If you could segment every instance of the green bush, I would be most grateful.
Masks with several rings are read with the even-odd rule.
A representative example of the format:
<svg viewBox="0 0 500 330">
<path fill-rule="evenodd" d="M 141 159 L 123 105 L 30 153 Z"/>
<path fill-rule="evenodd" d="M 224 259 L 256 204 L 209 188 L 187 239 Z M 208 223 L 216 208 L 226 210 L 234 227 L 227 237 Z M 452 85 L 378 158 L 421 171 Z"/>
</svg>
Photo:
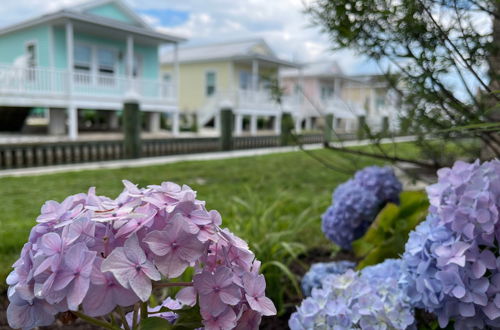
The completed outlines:
<svg viewBox="0 0 500 330">
<path fill-rule="evenodd" d="M 353 243 L 353 249 L 356 256 L 361 259 L 358 265 L 358 269 L 379 263 L 389 258 L 398 258 L 404 251 L 404 247 L 408 239 L 409 232 L 413 230 L 426 217 L 429 204 L 425 192 L 421 191 L 406 191 L 401 193 L 399 206 L 391 203 L 387 204 L 381 211 L 364 236 Z"/>
</svg>

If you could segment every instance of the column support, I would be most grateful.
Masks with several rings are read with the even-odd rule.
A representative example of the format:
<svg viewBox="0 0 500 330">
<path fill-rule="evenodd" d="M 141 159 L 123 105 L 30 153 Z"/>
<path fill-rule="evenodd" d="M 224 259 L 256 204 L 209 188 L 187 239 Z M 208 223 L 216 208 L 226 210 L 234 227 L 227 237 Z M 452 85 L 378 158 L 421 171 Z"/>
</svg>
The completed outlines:
<svg viewBox="0 0 500 330">
<path fill-rule="evenodd" d="M 176 104 L 178 104 L 179 100 L 179 94 L 180 86 L 179 88 L 180 80 L 180 73 L 179 75 L 180 69 L 179 65 L 178 52 L 178 45 L 176 42 L 174 45 L 173 62 L 174 60 L 174 70 L 173 74 L 174 76 L 172 81 L 173 83 L 172 89 Z"/>
<path fill-rule="evenodd" d="M 252 136 L 257 134 L 257 116 L 255 115 L 251 115 L 250 129 L 250 133 Z"/>
<path fill-rule="evenodd" d="M 76 140 L 78 137 L 78 127 L 77 108 L 72 103 L 68 108 L 68 127 L 69 127 L 68 131 L 69 139 L 72 140 Z"/>
<path fill-rule="evenodd" d="M 296 134 L 301 133 L 302 129 L 302 118 L 296 118 L 295 121 L 295 132 L 298 133 Z"/>
<path fill-rule="evenodd" d="M 172 112 L 172 133 L 174 136 L 178 136 L 179 134 L 179 114 L 178 112 L 174 112 L 173 114 Z"/>
<path fill-rule="evenodd" d="M 67 63 L 68 79 L 67 83 L 68 89 L 68 97 L 69 101 L 68 112 L 68 136 L 70 140 L 76 140 L 78 136 L 78 127 L 77 108 L 73 103 L 72 96 L 73 92 L 74 76 L 73 72 L 74 70 L 74 34 L 73 25 L 71 21 L 67 21 L 65 25 L 66 39 L 66 53 Z"/>
<path fill-rule="evenodd" d="M 235 135 L 238 136 L 242 135 L 243 125 L 243 116 L 240 114 L 236 114 L 235 117 Z"/>
<path fill-rule="evenodd" d="M 274 127 L 274 133 L 278 135 L 281 134 L 281 122 L 282 118 L 281 115 L 278 115 L 274 117 L 274 123 L 273 121 Z"/>
</svg>

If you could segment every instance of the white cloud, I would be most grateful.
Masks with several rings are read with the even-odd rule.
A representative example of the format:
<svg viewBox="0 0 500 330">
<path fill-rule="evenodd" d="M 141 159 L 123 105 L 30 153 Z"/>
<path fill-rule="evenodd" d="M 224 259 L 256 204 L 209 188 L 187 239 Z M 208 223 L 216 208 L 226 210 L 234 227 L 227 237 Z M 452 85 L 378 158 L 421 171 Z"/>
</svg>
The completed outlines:
<svg viewBox="0 0 500 330">
<path fill-rule="evenodd" d="M 327 59 L 337 59 L 346 73 L 360 63 L 360 58 L 355 56 L 351 51 L 331 52 L 329 39 L 320 33 L 318 28 L 311 27 L 309 19 L 303 12 L 304 4 L 313 0 L 162 0 L 124 0 L 136 10 L 148 10 L 148 15 L 141 15 L 146 21 L 162 31 L 188 37 L 191 43 L 203 43 L 248 38 L 261 37 L 265 39 L 280 57 L 290 60 L 294 60 L 303 62 Z M 3 26 L 38 15 L 54 11 L 66 6 L 75 5 L 86 1 L 82 0 L 18 0 L 14 1 L 2 1 L 0 8 L 0 14 L 3 19 Z M 161 26 L 160 20 L 152 15 L 151 10 L 161 10 L 168 9 L 190 12 L 188 20 L 179 26 L 171 27 Z"/>
</svg>

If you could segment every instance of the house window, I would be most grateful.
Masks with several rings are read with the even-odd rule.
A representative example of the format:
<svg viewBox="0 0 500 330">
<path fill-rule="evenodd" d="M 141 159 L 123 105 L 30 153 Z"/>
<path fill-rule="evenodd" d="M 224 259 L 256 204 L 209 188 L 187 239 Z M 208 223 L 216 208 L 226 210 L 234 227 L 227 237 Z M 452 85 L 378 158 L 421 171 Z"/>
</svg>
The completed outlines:
<svg viewBox="0 0 500 330">
<path fill-rule="evenodd" d="M 381 95 L 378 95 L 376 98 L 375 106 L 378 112 L 381 108 L 385 107 L 386 101 L 385 96 Z"/>
<path fill-rule="evenodd" d="M 210 96 L 216 93 L 216 73 L 212 71 L 210 72 L 206 72 L 205 77 L 205 92 L 206 96 Z"/>
<path fill-rule="evenodd" d="M 98 48 L 97 53 L 97 62 L 99 76 L 98 80 L 99 84 L 107 86 L 110 85 L 114 85 L 115 79 L 114 81 L 115 65 L 116 62 L 115 57 L 115 52 L 109 49 L 102 48 Z"/>
<path fill-rule="evenodd" d="M 26 44 L 26 57 L 27 63 L 28 72 L 27 70 L 28 79 L 31 80 L 35 80 L 36 78 L 35 74 L 35 70 L 34 70 L 37 65 L 36 56 L 36 44 L 33 42 Z"/>
<path fill-rule="evenodd" d="M 167 85 L 171 84 L 171 74 L 169 73 L 164 73 L 163 76 L 163 83 L 167 84 Z"/>
<path fill-rule="evenodd" d="M 98 50 L 98 57 L 97 55 L 98 63 L 98 71 L 100 74 L 111 75 L 115 73 L 115 54 L 112 50 L 100 48 Z"/>
<path fill-rule="evenodd" d="M 92 51 L 90 46 L 78 44 L 76 44 L 74 50 L 74 68 L 76 71 L 85 72 L 90 72 L 91 68 L 91 61 L 92 57 L 91 55 Z"/>
<path fill-rule="evenodd" d="M 251 84 L 252 76 L 250 72 L 248 71 L 241 70 L 239 73 L 239 81 L 240 89 L 247 90 L 251 88 Z"/>
<path fill-rule="evenodd" d="M 91 71 L 92 53 L 92 48 L 89 46 L 81 44 L 76 44 L 74 48 L 74 71 L 75 69 L 74 78 L 75 82 L 81 84 L 90 84 L 91 80 L 90 71 Z"/>
<path fill-rule="evenodd" d="M 322 87 L 321 85 L 321 98 L 323 99 L 327 99 L 331 98 L 334 94 L 334 87 L 332 86 L 327 85 L 323 85 Z"/>
<path fill-rule="evenodd" d="M 295 83 L 294 86 L 294 92 L 293 90 L 294 95 L 300 95 L 301 93 L 301 87 L 299 83 Z"/>
</svg>

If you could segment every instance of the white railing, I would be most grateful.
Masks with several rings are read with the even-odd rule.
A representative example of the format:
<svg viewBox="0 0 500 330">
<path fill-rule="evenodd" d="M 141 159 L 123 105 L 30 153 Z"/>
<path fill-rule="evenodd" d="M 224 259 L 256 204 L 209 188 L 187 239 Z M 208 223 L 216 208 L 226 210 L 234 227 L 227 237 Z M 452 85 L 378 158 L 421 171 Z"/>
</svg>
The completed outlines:
<svg viewBox="0 0 500 330">
<path fill-rule="evenodd" d="M 68 75 L 66 71 L 53 69 L 41 68 L 21 68 L 17 67 L 0 65 L 0 93 L 7 93 L 22 94 L 24 93 L 60 95 L 67 93 L 68 89 Z"/>
<path fill-rule="evenodd" d="M 223 103 L 227 103 L 231 105 L 235 111 L 242 109 L 247 112 L 257 113 L 262 112 L 266 115 L 273 114 L 279 115 L 283 111 L 295 113 L 299 111 L 299 101 L 297 97 L 291 96 L 283 96 L 281 105 L 274 99 L 269 91 L 265 90 L 241 90 L 218 91 L 218 92 L 208 98 L 204 105 L 200 110 L 198 116 L 198 122 L 199 126 L 203 126 L 211 120 L 217 113 L 220 109 Z"/>
<path fill-rule="evenodd" d="M 274 111 L 285 111 L 294 113 L 298 111 L 299 104 L 299 99 L 294 96 L 282 96 L 281 105 L 274 99 L 270 91 L 264 90 L 239 90 L 237 93 L 237 103 L 239 107 L 246 108 L 261 110 Z"/>
<path fill-rule="evenodd" d="M 72 95 L 77 96 L 102 97 L 121 100 L 127 92 L 133 89 L 142 99 L 169 102 L 175 102 L 174 86 L 156 80 L 140 79 L 131 79 L 125 76 L 110 74 L 95 74 L 79 71 L 73 72 L 73 88 Z M 34 94 L 48 97 L 69 95 L 69 73 L 67 70 L 44 68 L 21 68 L 5 65 L 0 65 L 0 94 L 19 94 L 21 95 Z"/>
<path fill-rule="evenodd" d="M 335 117 L 340 118 L 351 119 L 355 119 L 359 116 L 366 115 L 365 111 L 362 106 L 357 103 L 345 100 L 339 97 L 333 97 L 322 101 L 325 109 L 326 113 L 332 113 Z"/>
</svg>

